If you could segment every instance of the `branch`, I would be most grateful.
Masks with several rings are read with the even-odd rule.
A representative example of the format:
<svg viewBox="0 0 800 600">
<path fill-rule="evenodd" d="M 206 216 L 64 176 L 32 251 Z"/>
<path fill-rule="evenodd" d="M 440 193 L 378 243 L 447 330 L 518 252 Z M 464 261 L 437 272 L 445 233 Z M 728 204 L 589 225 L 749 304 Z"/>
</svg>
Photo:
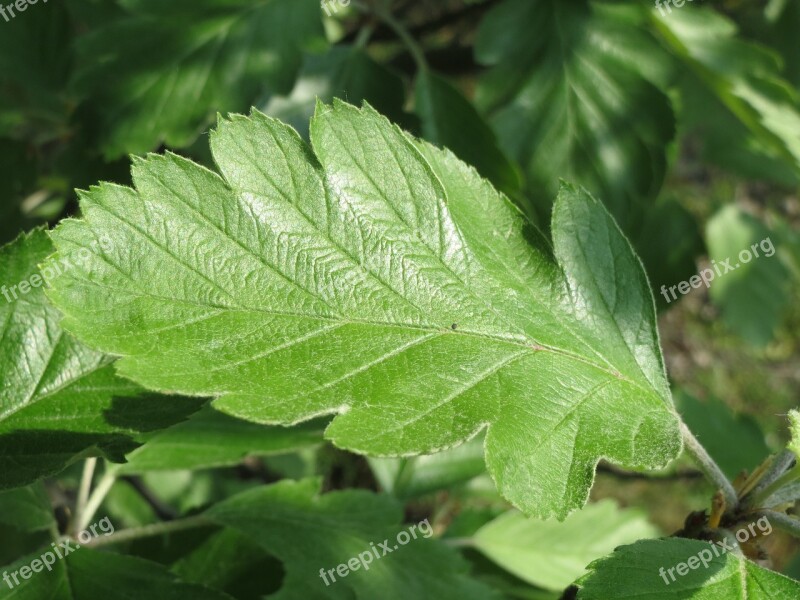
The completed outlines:
<svg viewBox="0 0 800 600">
<path fill-rule="evenodd" d="M 172 507 L 162 501 L 142 482 L 141 478 L 134 476 L 125 476 L 120 479 L 131 485 L 139 494 L 151 507 L 156 515 L 163 521 L 168 521 L 176 519 L 178 514 Z"/>
</svg>

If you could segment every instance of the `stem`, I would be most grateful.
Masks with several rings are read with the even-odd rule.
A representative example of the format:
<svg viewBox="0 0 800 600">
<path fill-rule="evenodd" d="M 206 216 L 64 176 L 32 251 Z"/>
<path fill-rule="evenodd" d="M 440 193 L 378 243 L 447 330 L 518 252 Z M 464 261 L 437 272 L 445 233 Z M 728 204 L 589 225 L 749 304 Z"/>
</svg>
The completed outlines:
<svg viewBox="0 0 800 600">
<path fill-rule="evenodd" d="M 79 488 L 75 511 L 75 515 L 73 523 L 74 528 L 72 532 L 76 534 L 82 530 L 81 524 L 83 519 L 83 515 L 86 507 L 90 492 L 97 461 L 97 457 L 92 457 L 85 461 Z"/>
<path fill-rule="evenodd" d="M 794 482 L 800 477 L 800 466 L 796 465 L 795 467 L 785 472 L 774 480 L 770 485 L 764 487 L 757 495 L 753 494 L 752 499 L 752 504 L 757 505 L 763 502 L 785 486 Z"/>
<path fill-rule="evenodd" d="M 800 538 L 800 520 L 792 517 L 784 513 L 770 510 L 763 510 L 765 511 L 760 511 L 769 521 L 774 526 L 796 537 Z"/>
<path fill-rule="evenodd" d="M 354 0 L 352 5 L 362 11 L 371 13 L 393 30 L 406 47 L 417 65 L 418 69 L 422 71 L 428 70 L 427 61 L 423 51 L 419 45 L 403 24 L 398 21 L 394 17 L 387 9 L 382 6 L 375 6 L 371 7 L 360 1 Z"/>
<path fill-rule="evenodd" d="M 731 510 L 738 506 L 738 496 L 733 486 L 717 464 L 710 456 L 702 445 L 681 420 L 680 427 L 686 450 L 692 457 L 706 476 L 717 488 L 722 493 L 726 506 L 726 510 Z"/>
<path fill-rule="evenodd" d="M 97 537 L 85 545 L 88 547 L 96 547 L 136 540 L 143 538 L 167 534 L 199 527 L 214 525 L 214 523 L 202 515 L 194 516 L 167 522 L 153 524 L 141 527 L 128 529 L 102 537 Z"/>
<path fill-rule="evenodd" d="M 116 480 L 116 475 L 114 469 L 106 469 L 103 475 L 88 500 L 82 513 L 81 519 L 76 521 L 76 533 L 83 531 L 89 524 Z"/>
</svg>

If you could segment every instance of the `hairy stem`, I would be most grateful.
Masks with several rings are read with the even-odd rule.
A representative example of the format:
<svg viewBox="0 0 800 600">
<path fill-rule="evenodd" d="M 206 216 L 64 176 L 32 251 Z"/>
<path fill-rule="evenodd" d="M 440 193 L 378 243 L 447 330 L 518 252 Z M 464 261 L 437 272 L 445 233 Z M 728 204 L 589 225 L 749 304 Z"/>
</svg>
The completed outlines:
<svg viewBox="0 0 800 600">
<path fill-rule="evenodd" d="M 800 520 L 784 513 L 770 510 L 758 511 L 767 517 L 770 523 L 777 528 L 791 534 L 795 537 L 800 538 Z"/>
<path fill-rule="evenodd" d="M 138 539 L 172 533 L 200 527 L 214 525 L 214 523 L 203 516 L 194 516 L 181 519 L 160 523 L 153 524 L 141 527 L 128 529 L 113 533 L 107 536 L 99 537 L 95 538 L 85 545 L 89 547 L 96 547 L 136 540 Z"/>
<path fill-rule="evenodd" d="M 732 484 L 695 436 L 691 432 L 685 424 L 681 421 L 680 427 L 686 450 L 691 456 L 709 480 L 721 493 L 725 501 L 727 511 L 733 509 L 738 506 L 738 496 Z"/>
</svg>

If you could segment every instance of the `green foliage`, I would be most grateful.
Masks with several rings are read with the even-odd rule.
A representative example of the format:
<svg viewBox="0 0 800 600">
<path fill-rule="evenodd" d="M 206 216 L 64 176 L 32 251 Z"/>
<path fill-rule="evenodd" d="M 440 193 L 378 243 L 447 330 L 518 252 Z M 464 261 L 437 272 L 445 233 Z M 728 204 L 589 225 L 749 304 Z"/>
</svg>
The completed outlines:
<svg viewBox="0 0 800 600">
<path fill-rule="evenodd" d="M 0 560 L 0 598 L 406 599 L 796 598 L 800 584 L 775 572 L 799 573 L 786 534 L 800 537 L 797 386 L 800 271 L 800 55 L 797 51 L 798 2 L 660 3 L 596 0 L 18 0 L 0 7 Z M 773 528 L 712 559 L 709 540 L 733 540 L 745 525 L 766 517 Z M 706 552 L 709 563 L 667 582 L 661 573 Z M 66 542 L 82 547 L 44 569 L 41 556 Z M 706 269 L 719 269 L 708 285 L 696 284 Z M 84 540 L 97 522 L 115 527 Z"/>
</svg>

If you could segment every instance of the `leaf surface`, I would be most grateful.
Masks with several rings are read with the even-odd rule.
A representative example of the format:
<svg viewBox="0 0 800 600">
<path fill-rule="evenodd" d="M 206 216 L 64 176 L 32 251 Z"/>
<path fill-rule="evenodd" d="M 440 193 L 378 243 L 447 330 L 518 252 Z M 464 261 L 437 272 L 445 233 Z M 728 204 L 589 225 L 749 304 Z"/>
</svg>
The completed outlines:
<svg viewBox="0 0 800 600">
<path fill-rule="evenodd" d="M 212 151 L 223 177 L 172 154 L 137 160 L 133 172 L 136 189 L 105 184 L 82 195 L 83 220 L 66 221 L 53 233 L 60 254 L 77 250 L 103 231 L 116 241 L 111 250 L 96 249 L 85 265 L 60 275 L 51 296 L 65 313 L 65 326 L 88 344 L 124 358 L 117 365 L 122 374 L 152 389 L 218 397 L 214 407 L 233 416 L 267 424 L 291 424 L 324 414 L 338 414 L 325 434 L 339 446 L 380 457 L 429 453 L 460 444 L 486 428 L 486 464 L 503 494 L 528 513 L 562 516 L 585 502 L 599 457 L 636 468 L 663 465 L 680 451 L 681 445 L 658 342 L 653 301 L 641 264 L 603 206 L 583 191 L 565 185 L 554 212 L 552 249 L 510 202 L 450 153 L 413 140 L 372 110 L 335 102 L 333 106 L 320 106 L 311 126 L 312 151 L 291 128 L 260 114 L 223 120 L 211 138 Z"/>
</svg>

